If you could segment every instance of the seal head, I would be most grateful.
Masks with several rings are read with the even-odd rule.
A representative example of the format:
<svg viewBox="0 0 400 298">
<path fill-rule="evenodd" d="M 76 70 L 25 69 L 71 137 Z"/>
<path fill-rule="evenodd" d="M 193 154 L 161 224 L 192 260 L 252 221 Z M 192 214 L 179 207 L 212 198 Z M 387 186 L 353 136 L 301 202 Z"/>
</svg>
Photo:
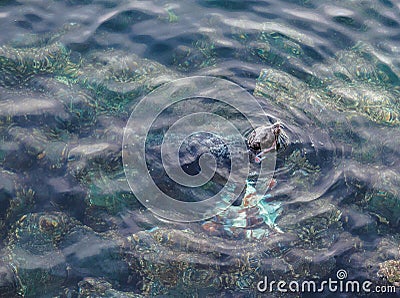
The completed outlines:
<svg viewBox="0 0 400 298">
<path fill-rule="evenodd" d="M 261 126 L 253 130 L 253 132 L 248 136 L 247 141 L 249 148 L 255 151 L 261 151 L 266 150 L 271 148 L 278 152 L 284 151 L 287 147 L 289 142 L 289 138 L 284 131 L 280 122 L 277 122 L 272 125 L 268 126 Z"/>
</svg>

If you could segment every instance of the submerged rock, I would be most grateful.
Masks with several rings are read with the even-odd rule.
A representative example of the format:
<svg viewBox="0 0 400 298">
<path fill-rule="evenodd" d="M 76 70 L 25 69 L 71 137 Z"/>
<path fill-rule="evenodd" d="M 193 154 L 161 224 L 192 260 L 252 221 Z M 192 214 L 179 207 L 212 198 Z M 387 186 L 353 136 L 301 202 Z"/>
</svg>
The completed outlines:
<svg viewBox="0 0 400 298">
<path fill-rule="evenodd" d="M 181 45 L 177 46 L 173 54 L 173 63 L 179 70 L 188 72 L 206 67 L 211 67 L 216 65 L 217 56 L 214 42 L 211 38 L 203 37 L 192 42 L 191 46 Z"/>
<path fill-rule="evenodd" d="M 25 84 L 34 74 L 56 74 L 59 72 L 65 72 L 70 67 L 69 52 L 65 46 L 57 41 L 40 47 L 13 47 L 6 45 L 0 47 L 0 62 L 1 66 L 0 71 L 0 86 L 5 87 L 13 87 Z"/>
<path fill-rule="evenodd" d="M 378 124 L 396 125 L 400 123 L 400 111 L 399 92 L 395 87 L 398 79 L 388 66 L 363 47 L 356 47 L 351 50 L 339 52 L 335 59 L 328 59 L 328 64 L 315 65 L 315 73 L 310 73 L 311 78 L 308 84 L 287 73 L 272 69 L 262 70 L 255 89 L 255 95 L 268 97 L 279 103 L 284 104 L 289 101 L 292 105 L 300 107 L 308 112 L 322 123 L 326 123 L 328 119 L 321 119 L 322 113 L 326 115 L 333 110 L 345 113 L 349 117 L 354 113 L 358 113 L 367 117 Z"/>
<path fill-rule="evenodd" d="M 111 281 L 120 282 L 128 278 L 127 267 L 123 261 L 120 249 L 122 240 L 111 232 L 104 234 L 97 233 L 73 219 L 60 212 L 51 213 L 35 213 L 24 215 L 13 227 L 9 233 L 5 248 L 2 251 L 2 259 L 3 268 L 12 268 L 12 275 L 17 281 L 13 291 L 27 297 L 34 297 L 45 294 L 53 293 L 61 287 L 70 285 L 87 276 L 88 272 L 95 277 L 106 277 Z M 13 279 L 9 278 L 8 285 L 1 285 L 10 289 Z"/>
<path fill-rule="evenodd" d="M 145 297 L 141 295 L 129 292 L 125 292 L 116 290 L 112 288 L 112 284 L 106 280 L 101 278 L 95 278 L 87 277 L 78 283 L 79 290 L 78 298 L 96 297 L 115 298 L 138 298 Z"/>
<path fill-rule="evenodd" d="M 84 60 L 76 78 L 76 82 L 82 86 L 93 90 L 98 102 L 99 108 L 106 109 L 110 114 L 113 110 L 118 112 L 121 105 L 125 105 L 134 98 L 144 95 L 163 83 L 168 82 L 179 77 L 178 75 L 159 63 L 147 59 L 143 59 L 134 54 L 127 54 L 121 51 L 111 49 L 106 51 L 95 51 L 89 54 L 87 58 Z"/>
<path fill-rule="evenodd" d="M 379 264 L 380 268 L 377 275 L 385 279 L 392 284 L 397 287 L 400 287 L 400 261 L 398 260 L 389 260 Z"/>
</svg>

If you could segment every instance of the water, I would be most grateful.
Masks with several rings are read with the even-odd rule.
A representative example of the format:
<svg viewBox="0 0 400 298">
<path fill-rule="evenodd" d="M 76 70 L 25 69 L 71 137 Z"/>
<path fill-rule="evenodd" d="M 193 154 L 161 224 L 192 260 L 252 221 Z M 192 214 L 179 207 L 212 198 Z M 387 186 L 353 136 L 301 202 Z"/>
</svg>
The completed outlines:
<svg viewBox="0 0 400 298">
<path fill-rule="evenodd" d="M 257 283 L 264 279 L 289 282 L 309 280 L 321 282 L 330 278 L 338 280 L 337 270 L 347 270 L 347 280 L 371 281 L 374 285 L 399 285 L 400 236 L 400 172 L 400 118 L 399 83 L 400 63 L 399 38 L 400 4 L 394 1 L 189 1 L 175 3 L 164 1 L 2 1 L 0 9 L 0 211 L 1 260 L 0 265 L 0 297 L 77 297 L 104 293 L 105 297 L 176 296 L 227 296 L 252 297 L 257 295 Z M 200 200 L 192 188 L 176 188 L 158 163 L 162 137 L 177 119 L 189 114 L 206 112 L 226 117 L 246 136 L 251 128 L 242 116 L 246 113 L 259 122 L 267 111 L 269 124 L 281 120 L 291 141 L 286 151 L 277 155 L 273 183 L 258 176 L 259 166 L 252 163 L 253 176 L 239 185 L 230 185 L 233 193 L 244 188 L 252 207 L 246 209 L 240 201 L 219 216 L 192 223 L 172 222 L 154 215 L 137 198 L 128 185 L 122 162 L 123 129 L 140 99 L 160 85 L 190 76 L 214 76 L 235 83 L 256 97 L 258 105 L 230 90 L 219 92 L 238 101 L 239 112 L 215 101 L 200 101 L 194 97 L 166 108 L 152 124 L 152 131 L 147 138 L 146 165 L 158 187 L 179 201 Z M 226 179 L 217 175 L 199 191 L 202 197 L 220 190 Z M 204 150 L 203 134 L 191 135 L 184 144 L 191 150 Z M 200 169 L 188 156 L 186 172 L 196 175 Z M 215 121 L 200 123 L 205 131 L 219 129 Z M 255 193 L 251 187 L 257 177 L 265 185 Z M 302 293 L 304 297 L 334 295 L 326 288 L 322 294 Z M 216 144 L 237 143 L 224 134 Z M 200 136 L 201 149 L 189 145 Z M 269 295 L 278 297 L 281 293 L 276 289 Z M 354 293 L 339 293 L 346 298 Z M 289 297 L 297 293 L 284 293 Z"/>
</svg>

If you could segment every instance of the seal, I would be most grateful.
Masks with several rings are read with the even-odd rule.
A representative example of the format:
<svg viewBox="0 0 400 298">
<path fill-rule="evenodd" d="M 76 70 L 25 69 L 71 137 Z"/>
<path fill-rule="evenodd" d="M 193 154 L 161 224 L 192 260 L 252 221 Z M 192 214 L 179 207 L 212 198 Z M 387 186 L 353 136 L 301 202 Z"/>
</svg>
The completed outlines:
<svg viewBox="0 0 400 298">
<path fill-rule="evenodd" d="M 202 225 L 202 229 L 207 233 L 214 236 L 221 236 L 238 238 L 259 239 L 278 233 L 283 233 L 275 223 L 276 218 L 280 213 L 280 202 L 271 202 L 268 200 L 271 196 L 270 194 L 264 195 L 257 194 L 257 192 L 253 185 L 255 183 L 248 179 L 243 197 L 238 198 L 230 207 L 216 216 L 206 221 Z M 282 127 L 282 122 L 277 122 L 271 125 L 261 126 L 256 128 L 248 135 L 246 140 L 249 153 L 255 155 L 253 161 L 257 164 L 261 163 L 267 157 L 267 153 L 272 152 L 280 152 L 286 149 L 289 143 L 289 139 Z M 267 185 L 267 191 L 273 188 L 277 182 L 273 178 Z"/>
<path fill-rule="evenodd" d="M 282 128 L 281 122 L 277 122 L 272 125 L 266 126 L 261 126 L 253 130 L 247 138 L 247 144 L 250 150 L 257 152 L 255 159 L 255 163 L 259 163 L 265 158 L 265 154 L 274 150 L 280 152 L 286 149 L 290 140 Z"/>
</svg>

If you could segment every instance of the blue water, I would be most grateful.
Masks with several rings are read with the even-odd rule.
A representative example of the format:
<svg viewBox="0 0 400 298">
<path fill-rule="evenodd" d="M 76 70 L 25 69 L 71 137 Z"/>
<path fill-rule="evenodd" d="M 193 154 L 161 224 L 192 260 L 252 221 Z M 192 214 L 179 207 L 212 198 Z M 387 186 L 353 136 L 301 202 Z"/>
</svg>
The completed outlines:
<svg viewBox="0 0 400 298">
<path fill-rule="evenodd" d="M 106 0 L 24 1 L 0 2 L 0 297 L 125 297 L 255 297 L 260 294 L 257 284 L 264 279 L 289 282 L 340 280 L 338 270 L 346 270 L 347 280 L 372 281 L 372 287 L 391 285 L 400 286 L 400 150 L 400 46 L 400 3 L 388 0 L 376 1 L 235 1 L 122 1 Z M 252 130 L 246 116 L 261 125 L 280 121 L 290 140 L 288 148 L 273 157 L 273 183 L 257 174 L 260 168 L 250 157 L 252 174 L 240 183 L 227 183 L 228 195 L 242 192 L 248 201 L 232 201 L 233 205 L 218 216 L 191 222 L 174 221 L 150 210 L 128 184 L 137 183 L 137 189 L 151 193 L 142 179 L 127 182 L 139 167 L 135 164 L 123 165 L 123 134 L 131 113 L 156 88 L 191 76 L 207 76 L 226 80 L 241 87 L 240 97 L 230 89 L 213 91 L 214 85 L 201 85 L 198 92 L 220 91 L 218 99 L 207 95 L 192 96 L 193 86 L 186 85 L 159 98 L 170 102 L 154 120 L 146 139 L 145 162 L 149 175 L 159 190 L 179 201 L 200 201 L 220 191 L 226 182 L 226 168 L 238 164 L 242 152 L 235 151 L 237 143 L 221 130 L 218 142 L 212 140 L 221 122 L 190 119 L 186 128 L 197 128 L 178 149 L 182 169 L 194 177 L 201 171 L 201 163 L 191 157 L 210 151 L 214 157 L 233 157 L 228 161 L 218 161 L 219 169 L 210 181 L 198 189 L 177 185 L 160 162 L 161 144 L 172 124 L 190 114 L 209 112 L 232 123 L 244 137 Z M 281 293 L 275 288 L 270 297 L 351 296 L 355 293 L 331 293 L 327 288 L 321 293 Z M 223 96 L 238 103 L 239 110 L 218 102 Z M 218 145 L 234 144 L 230 153 L 220 153 Z M 192 94 L 179 104 L 172 99 L 183 95 Z M 252 188 L 257 179 L 264 186 L 256 190 Z M 149 113 L 158 108 L 155 103 L 144 110 Z M 254 95 L 257 103 L 250 101 L 246 94 Z M 152 196 L 156 205 L 162 196 Z M 139 151 L 135 149 L 127 153 L 135 156 Z M 269 121 L 261 120 L 265 111 Z"/>
</svg>

